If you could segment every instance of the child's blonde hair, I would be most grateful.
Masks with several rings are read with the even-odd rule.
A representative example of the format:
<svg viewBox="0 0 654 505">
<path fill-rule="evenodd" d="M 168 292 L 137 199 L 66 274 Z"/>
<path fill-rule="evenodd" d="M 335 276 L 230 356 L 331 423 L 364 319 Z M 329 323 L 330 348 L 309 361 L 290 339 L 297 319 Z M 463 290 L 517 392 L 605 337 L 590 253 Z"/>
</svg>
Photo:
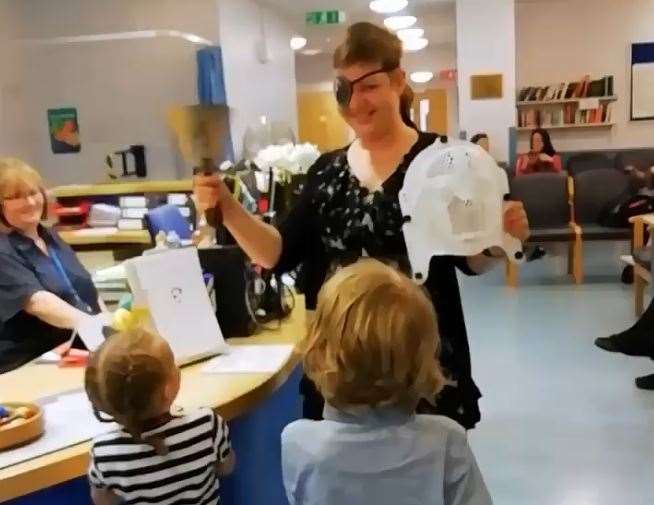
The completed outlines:
<svg viewBox="0 0 654 505">
<path fill-rule="evenodd" d="M 305 371 L 330 405 L 340 409 L 360 405 L 378 406 L 391 405 L 412 411 L 422 398 L 433 403 L 445 382 L 438 360 L 440 343 L 435 313 L 431 302 L 425 292 L 404 275 L 376 260 L 366 259 L 339 270 L 323 287 L 319 295 L 317 312 L 302 347 Z"/>
<path fill-rule="evenodd" d="M 98 414 L 102 411 L 120 424 L 138 441 L 147 443 L 153 446 L 159 454 L 167 454 L 167 449 L 160 438 L 154 437 L 143 440 L 144 422 L 162 414 L 156 410 L 162 406 L 159 401 L 172 374 L 177 372 L 172 351 L 165 340 L 143 329 L 137 328 L 112 335 L 90 356 L 85 375 L 85 387 L 96 416 L 102 421 L 107 421 Z"/>
</svg>

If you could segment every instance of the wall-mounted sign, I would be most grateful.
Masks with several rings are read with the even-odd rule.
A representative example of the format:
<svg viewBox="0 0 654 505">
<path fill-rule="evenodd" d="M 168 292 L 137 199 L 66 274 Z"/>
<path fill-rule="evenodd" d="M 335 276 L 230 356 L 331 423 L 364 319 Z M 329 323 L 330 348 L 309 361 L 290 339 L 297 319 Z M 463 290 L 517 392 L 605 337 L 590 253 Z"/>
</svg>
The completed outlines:
<svg viewBox="0 0 654 505">
<path fill-rule="evenodd" d="M 471 75 L 471 99 L 475 100 L 484 99 L 495 99 L 502 98 L 503 94 L 502 83 L 502 74 L 492 74 L 488 75 Z"/>
<path fill-rule="evenodd" d="M 326 11 L 316 11 L 308 12 L 305 18 L 306 24 L 311 25 L 321 25 L 340 24 L 345 23 L 346 19 L 346 15 L 344 11 L 334 10 L 328 10 Z"/>
<path fill-rule="evenodd" d="M 647 43 L 636 43 L 632 44 L 631 57 L 631 120 L 641 120 L 654 119 L 654 42 Z"/>
<path fill-rule="evenodd" d="M 53 153 L 57 154 L 68 153 L 75 153 L 80 152 L 81 148 L 79 137 L 79 129 L 77 117 L 77 112 L 75 108 L 62 108 L 60 109 L 48 109 L 47 114 L 51 145 Z"/>
</svg>

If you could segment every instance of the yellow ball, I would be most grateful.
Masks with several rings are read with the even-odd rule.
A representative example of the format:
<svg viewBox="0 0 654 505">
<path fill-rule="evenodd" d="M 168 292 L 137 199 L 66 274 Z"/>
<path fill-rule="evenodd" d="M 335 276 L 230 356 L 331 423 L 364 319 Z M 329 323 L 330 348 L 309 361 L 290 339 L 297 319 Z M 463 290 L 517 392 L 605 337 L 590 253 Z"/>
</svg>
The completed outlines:
<svg viewBox="0 0 654 505">
<path fill-rule="evenodd" d="M 125 331 L 129 329 L 132 323 L 133 317 L 131 313 L 127 310 L 123 308 L 119 308 L 114 312 L 113 317 L 113 326 L 116 330 L 121 331 Z"/>
</svg>

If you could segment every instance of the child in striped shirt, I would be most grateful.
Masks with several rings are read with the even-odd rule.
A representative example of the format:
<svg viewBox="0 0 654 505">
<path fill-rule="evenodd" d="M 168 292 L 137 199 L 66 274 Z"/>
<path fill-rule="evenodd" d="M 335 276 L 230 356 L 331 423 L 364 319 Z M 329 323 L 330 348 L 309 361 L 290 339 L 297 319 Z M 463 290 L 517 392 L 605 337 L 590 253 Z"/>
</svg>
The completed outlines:
<svg viewBox="0 0 654 505">
<path fill-rule="evenodd" d="M 91 356 L 85 377 L 85 386 L 96 416 L 102 421 L 115 421 L 120 425 L 120 429 L 94 439 L 91 451 L 91 461 L 88 473 L 93 501 L 96 505 L 133 504 L 148 504 L 169 505 L 185 503 L 203 504 L 220 504 L 218 477 L 229 475 L 233 471 L 235 456 L 230 444 L 228 428 L 224 420 L 208 408 L 173 416 L 170 411 L 180 387 L 180 372 L 175 364 L 173 354 L 165 339 L 141 329 L 135 329 L 113 335 Z"/>
</svg>

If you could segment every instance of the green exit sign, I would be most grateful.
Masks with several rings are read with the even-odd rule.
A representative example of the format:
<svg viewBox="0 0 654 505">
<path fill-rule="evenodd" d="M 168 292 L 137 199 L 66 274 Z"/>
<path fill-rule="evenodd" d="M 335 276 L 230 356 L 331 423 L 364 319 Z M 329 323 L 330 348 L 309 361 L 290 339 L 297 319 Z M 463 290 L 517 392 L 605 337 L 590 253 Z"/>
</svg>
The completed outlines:
<svg viewBox="0 0 654 505">
<path fill-rule="evenodd" d="M 310 25 L 319 25 L 340 24 L 346 21 L 345 11 L 332 10 L 330 11 L 318 11 L 308 12 L 306 15 L 306 23 Z"/>
</svg>

